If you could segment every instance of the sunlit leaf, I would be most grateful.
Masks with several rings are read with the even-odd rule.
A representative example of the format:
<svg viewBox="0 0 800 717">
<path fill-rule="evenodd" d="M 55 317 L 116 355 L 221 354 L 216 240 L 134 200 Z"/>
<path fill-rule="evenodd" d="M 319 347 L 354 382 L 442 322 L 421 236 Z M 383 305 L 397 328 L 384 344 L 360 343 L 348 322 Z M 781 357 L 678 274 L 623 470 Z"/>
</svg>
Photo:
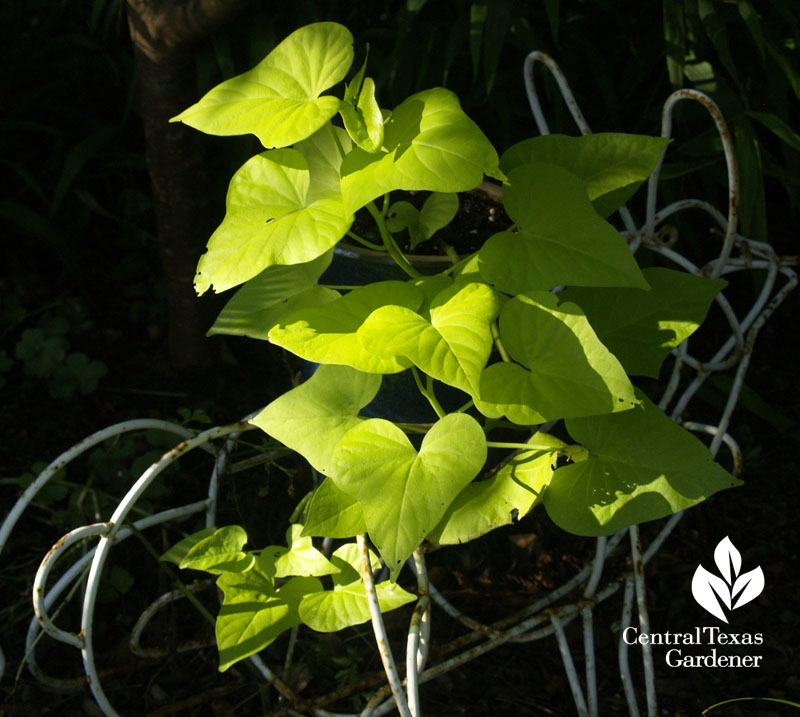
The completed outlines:
<svg viewBox="0 0 800 717">
<path fill-rule="evenodd" d="M 326 478 L 314 493 L 305 522 L 303 531 L 305 535 L 338 538 L 349 538 L 368 531 L 364 520 L 362 507 L 353 497 L 340 490 L 331 478 Z"/>
<path fill-rule="evenodd" d="M 637 391 L 642 407 L 609 415 L 568 419 L 565 423 L 570 436 L 590 451 L 587 460 L 557 468 L 544 497 L 546 509 L 553 521 L 565 530 L 581 535 L 609 535 L 627 526 L 667 516 L 695 505 L 718 491 L 742 484 L 714 461 L 707 448 L 696 438 L 672 421 L 641 393 Z"/>
<path fill-rule="evenodd" d="M 580 308 L 572 303 L 559 304 L 556 296 L 548 292 L 532 292 L 515 297 L 506 304 L 500 316 L 500 334 L 508 354 L 517 362 L 498 362 L 487 367 L 481 376 L 479 396 L 476 405 L 483 414 L 495 418 L 505 415 L 513 422 L 528 425 L 559 418 L 594 415 L 629 410 L 637 403 L 632 385 L 619 362 L 598 339 Z"/>
<path fill-rule="evenodd" d="M 397 189 L 448 192 L 466 191 L 479 185 L 485 174 L 497 175 L 498 157 L 492 145 L 477 126 L 464 113 L 456 96 L 442 87 L 414 94 L 394 109 L 384 128 L 383 153 L 373 154 L 359 148 L 352 151 L 342 163 L 342 189 L 347 209 L 354 212 L 378 196 Z"/>
<path fill-rule="evenodd" d="M 223 309 L 208 332 L 209 336 L 221 334 L 246 336 L 259 339 L 267 339 L 269 330 L 287 316 L 303 308 L 322 305 L 340 297 L 339 292 L 316 285 L 316 281 L 330 264 L 333 252 L 329 251 L 311 262 L 285 266 L 273 265 L 251 279 L 234 294 Z"/>
<path fill-rule="evenodd" d="M 705 318 L 713 299 L 727 284 L 725 280 L 708 278 L 662 268 L 649 268 L 642 271 L 651 291 L 626 288 L 601 288 L 572 287 L 558 294 L 561 301 L 572 301 L 581 306 L 598 337 L 613 353 L 629 374 L 657 377 L 662 363 L 669 353 L 696 330 Z"/>
<path fill-rule="evenodd" d="M 265 59 L 249 71 L 224 82 L 211 90 L 197 103 L 174 118 L 206 133 L 220 135 L 255 134 L 266 148 L 285 147 L 306 138 L 322 126 L 338 112 L 340 105 L 338 98 L 321 94 L 344 78 L 353 60 L 352 36 L 346 28 L 336 23 L 324 22 L 305 26 L 292 33 L 270 52 Z"/>
<path fill-rule="evenodd" d="M 490 326 L 498 310 L 498 301 L 491 287 L 481 283 L 471 283 L 464 286 L 448 287 L 436 296 L 431 305 L 429 321 L 410 309 L 398 306 L 386 306 L 374 311 L 358 329 L 358 338 L 364 348 L 373 355 L 388 359 L 399 356 L 406 358 L 434 378 L 472 394 L 477 394 L 481 372 L 489 356 L 492 345 Z"/>
<path fill-rule="evenodd" d="M 200 259 L 195 280 L 196 291 L 201 294 L 213 285 L 216 292 L 220 292 L 244 282 L 273 265 L 295 264 L 309 262 L 324 254 L 342 238 L 352 222 L 352 216 L 345 210 L 340 194 L 334 189 L 322 192 L 316 186 L 321 180 L 311 175 L 305 155 L 294 149 L 279 149 L 262 153 L 248 160 L 236 173 L 231 181 L 227 197 L 225 218 L 209 239 L 207 251 Z"/>
<path fill-rule="evenodd" d="M 198 541 L 188 549 L 179 563 L 179 567 L 206 571 L 215 574 L 220 574 L 224 572 L 243 572 L 252 567 L 254 560 L 252 554 L 243 552 L 242 548 L 247 541 L 247 535 L 242 527 L 234 525 L 220 528 Z"/>
<path fill-rule="evenodd" d="M 545 135 L 524 140 L 514 145 L 503 154 L 500 164 L 502 171 L 507 174 L 517 167 L 531 163 L 543 163 L 558 166 L 571 172 L 582 179 L 587 194 L 596 212 L 605 218 L 627 201 L 652 172 L 661 153 L 671 140 L 640 135 L 616 133 L 594 133 L 585 136 L 577 137 L 555 134 Z"/>
<path fill-rule="evenodd" d="M 486 459 L 486 442 L 482 429 L 475 419 L 465 414 L 449 414 L 437 422 L 424 437 L 420 450 L 416 451 L 402 430 L 390 422 L 380 419 L 367 420 L 351 429 L 336 446 L 332 461 L 331 477 L 340 489 L 356 498 L 363 508 L 370 536 L 389 566 L 393 581 L 407 558 L 437 524 L 456 495 L 478 474 Z"/>
<path fill-rule="evenodd" d="M 577 175 L 555 165 L 537 163 L 518 166 L 508 173 L 508 184 L 503 187 L 506 213 L 519 225 L 519 232 L 504 231 L 490 237 L 478 253 L 480 271 L 484 279 L 511 296 L 529 290 L 548 290 L 558 285 L 648 287 L 622 236 L 592 208 L 582 181 Z"/>
<path fill-rule="evenodd" d="M 555 466 L 555 452 L 566 444 L 556 438 L 545 434 L 537 433 L 528 441 L 538 446 L 548 443 L 551 447 L 547 449 L 538 448 L 521 452 L 515 456 L 490 478 L 467 485 L 455 499 L 436 528 L 429 534 L 428 539 L 440 544 L 455 544 L 470 541 L 501 526 L 511 524 L 526 515 L 540 499 L 553 474 Z"/>
<path fill-rule="evenodd" d="M 369 373 L 398 373 L 410 365 L 410 361 L 377 357 L 365 349 L 358 339 L 356 333 L 361 325 L 374 310 L 386 305 L 404 307 L 413 311 L 420 306 L 423 299 L 422 292 L 409 283 L 397 281 L 384 281 L 357 288 L 340 298 L 323 306 L 304 309 L 288 317 L 269 332 L 270 341 L 310 361 L 321 363 L 347 365 Z"/>
<path fill-rule="evenodd" d="M 374 398 L 381 384 L 381 376 L 361 372 L 346 366 L 322 365 L 307 381 L 276 399 L 251 421 L 272 437 L 304 456 L 314 468 L 323 473 L 327 473 L 331 456 L 336 445 L 344 434 L 361 421 L 357 413 Z"/>
</svg>

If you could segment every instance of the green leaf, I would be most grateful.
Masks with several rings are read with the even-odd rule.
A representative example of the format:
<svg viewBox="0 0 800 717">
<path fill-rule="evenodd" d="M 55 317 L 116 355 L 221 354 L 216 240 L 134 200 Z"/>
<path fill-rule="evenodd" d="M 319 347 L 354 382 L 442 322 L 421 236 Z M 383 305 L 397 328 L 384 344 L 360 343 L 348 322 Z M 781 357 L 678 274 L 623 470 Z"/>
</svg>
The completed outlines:
<svg viewBox="0 0 800 717">
<path fill-rule="evenodd" d="M 312 180 L 308 191 L 307 202 L 315 201 L 326 196 L 335 195 L 340 195 L 340 173 L 343 155 L 351 151 L 353 147 L 352 141 L 345 130 L 334 126 L 329 123 L 309 138 L 295 145 L 294 148 L 305 157 Z"/>
<path fill-rule="evenodd" d="M 172 563 L 179 566 L 190 549 L 203 539 L 211 535 L 216 532 L 217 528 L 213 526 L 209 526 L 184 538 L 173 546 L 160 557 L 160 560 Z"/>
<path fill-rule="evenodd" d="M 422 241 L 429 239 L 438 231 L 448 225 L 457 214 L 459 206 L 458 194 L 434 192 L 425 201 L 419 213 L 419 219 Z M 417 245 L 412 240 L 411 249 Z"/>
<path fill-rule="evenodd" d="M 200 259 L 195 280 L 196 291 L 200 295 L 213 285 L 216 292 L 220 292 L 244 282 L 275 264 L 293 264 L 309 262 L 331 249 L 344 235 L 352 222 L 352 217 L 345 209 L 340 195 L 335 188 L 319 187 L 320 182 L 327 182 L 330 177 L 311 175 L 306 157 L 297 149 L 280 149 L 262 153 L 248 160 L 236 173 L 231 181 L 227 197 L 225 218 L 210 238 L 207 251 Z"/>
<path fill-rule="evenodd" d="M 251 279 L 234 294 L 225 306 L 208 332 L 208 336 L 220 334 L 246 336 L 259 339 L 267 339 L 269 330 L 287 316 L 303 308 L 322 305 L 340 297 L 338 292 L 314 285 L 330 263 L 334 252 L 329 251 L 308 263 L 283 266 L 274 264 Z"/>
<path fill-rule="evenodd" d="M 352 428 L 342 439 L 333 453 L 331 476 L 338 487 L 361 502 L 370 536 L 389 566 L 394 582 L 403 563 L 438 523 L 454 498 L 479 472 L 486 460 L 486 442 L 482 429 L 475 419 L 465 414 L 450 414 L 438 421 L 424 437 L 418 454 L 402 430 L 390 422 L 380 419 L 370 419 Z"/>
<path fill-rule="evenodd" d="M 363 515 L 363 509 L 357 500 L 340 490 L 331 478 L 326 478 L 314 493 L 305 522 L 303 531 L 303 535 L 337 538 L 349 538 L 368 531 Z"/>
<path fill-rule="evenodd" d="M 557 468 L 544 497 L 544 504 L 551 519 L 564 530 L 586 536 L 609 535 L 630 525 L 661 518 L 693 506 L 717 491 L 742 484 L 715 462 L 706 447 L 696 438 L 673 422 L 641 393 L 636 391 L 643 407 L 617 414 L 566 420 L 566 427 L 573 439 L 585 446 L 589 452 L 588 460 Z"/>
<path fill-rule="evenodd" d="M 629 286 L 647 289 L 647 285 L 622 236 L 596 213 L 589 201 L 581 179 L 567 170 L 548 164 L 525 164 L 508 172 L 509 184 L 504 187 L 505 209 L 519 227 L 519 233 L 504 231 L 490 237 L 478 254 L 481 275 L 500 290 L 513 295 L 529 290 L 550 289 L 560 284 L 588 286 Z"/>
<path fill-rule="evenodd" d="M 319 363 L 331 363 L 351 366 L 367 373 L 396 373 L 408 368 L 410 362 L 389 358 L 378 358 L 363 348 L 357 337 L 356 333 L 361 325 L 374 310 L 385 305 L 397 305 L 413 310 L 419 307 L 423 299 L 422 292 L 409 283 L 397 281 L 384 281 L 357 288 L 342 297 L 323 306 L 303 309 L 288 317 L 271 330 L 269 334 L 270 341 L 307 360 Z"/>
<path fill-rule="evenodd" d="M 525 164 L 540 163 L 555 165 L 571 172 L 580 178 L 596 212 L 605 218 L 627 201 L 652 172 L 662 152 L 671 140 L 640 135 L 617 133 L 597 133 L 578 137 L 554 134 L 526 139 L 514 145 L 503 154 L 500 163 L 502 171 L 507 174 L 512 170 Z"/>
<path fill-rule="evenodd" d="M 316 470 L 327 474 L 331 456 L 336 445 L 344 434 L 363 420 L 358 417 L 358 412 L 374 398 L 381 384 L 381 376 L 361 372 L 346 366 L 322 365 L 306 382 L 282 395 L 271 403 L 250 422 L 280 442 L 304 456 Z"/>
<path fill-rule="evenodd" d="M 463 111 L 456 96 L 444 88 L 436 88 L 412 95 L 398 106 L 384 126 L 383 153 L 375 155 L 357 147 L 343 160 L 341 185 L 347 211 L 354 212 L 380 195 L 399 189 L 450 192 L 466 191 L 479 185 L 485 174 L 496 176 L 498 159 L 495 150 L 482 132 Z"/>
<path fill-rule="evenodd" d="M 224 572 L 245 572 L 253 566 L 254 558 L 252 554 L 243 552 L 242 548 L 247 541 L 247 535 L 242 527 L 234 525 L 220 528 L 211 534 L 203 538 L 190 547 L 180 562 L 178 567 L 205 571 L 214 574 L 220 574 Z"/>
<path fill-rule="evenodd" d="M 295 524 L 288 529 L 286 536 L 289 547 L 279 546 L 267 546 L 262 552 L 262 560 L 273 561 L 274 577 L 279 578 L 291 576 L 299 576 L 303 577 L 329 575 L 340 571 L 324 555 L 313 546 L 311 537 L 303 536 L 303 525 Z"/>
<path fill-rule="evenodd" d="M 495 292 L 484 283 L 470 283 L 465 286 L 451 286 L 437 294 L 431 305 L 429 321 L 410 309 L 398 306 L 385 306 L 373 312 L 358 330 L 357 336 L 365 350 L 384 359 L 405 357 L 432 377 L 474 395 L 478 392 L 481 372 L 487 361 L 492 348 L 491 323 L 497 315 L 499 305 Z"/>
<path fill-rule="evenodd" d="M 249 585 L 246 581 L 248 575 L 222 575 L 217 583 L 224 594 L 224 601 L 217 616 L 216 635 L 220 661 L 220 671 L 224 671 L 237 662 L 261 650 L 270 644 L 283 632 L 301 623 L 299 607 L 304 596 L 324 589 L 318 579 L 311 577 L 293 577 L 275 592 L 265 592 L 259 583 Z"/>
<path fill-rule="evenodd" d="M 599 340 L 580 308 L 572 303 L 559 304 L 556 296 L 548 292 L 532 292 L 527 295 L 519 295 L 507 303 L 500 316 L 499 327 L 503 343 L 510 356 L 518 363 L 504 362 L 492 364 L 484 370 L 480 383 L 480 399 L 475 404 L 481 412 L 490 417 L 505 415 L 516 424 L 529 425 L 560 418 L 593 415 L 629 410 L 637 404 L 633 387 L 619 362 Z"/>
<path fill-rule="evenodd" d="M 384 137 L 384 122 L 382 113 L 375 97 L 375 84 L 373 78 L 365 78 L 358 99 L 357 105 L 353 106 L 344 102 L 340 104 L 340 111 L 346 130 L 354 142 L 363 150 L 370 153 L 377 153 L 381 148 Z"/>
<path fill-rule="evenodd" d="M 331 561 L 340 571 L 332 576 L 332 580 L 335 586 L 346 586 L 361 579 L 361 558 L 360 551 L 356 543 L 351 542 L 341 546 L 331 555 Z M 370 549 L 367 550 L 370 558 L 370 563 L 373 573 L 382 567 L 380 559 L 376 553 Z"/>
<path fill-rule="evenodd" d="M 707 278 L 663 268 L 647 268 L 643 272 L 651 291 L 621 288 L 569 288 L 558 296 L 563 301 L 573 301 L 582 307 L 590 323 L 600 339 L 620 361 L 627 373 L 657 378 L 661 365 L 669 353 L 696 330 L 705 318 L 713 299 L 728 284 L 724 280 Z"/>
<path fill-rule="evenodd" d="M 318 632 L 335 632 L 350 626 L 364 623 L 370 619 L 370 615 L 365 586 L 359 581 L 346 585 L 336 585 L 332 591 L 310 593 L 304 597 L 299 606 L 299 614 L 302 622 Z M 384 613 L 416 600 L 416 596 L 402 589 L 398 584 L 386 581 L 375 586 L 381 611 Z"/>
<path fill-rule="evenodd" d="M 513 523 L 527 514 L 540 499 L 553 474 L 557 451 L 565 445 L 562 441 L 546 434 L 535 433 L 529 442 L 536 445 L 536 449 L 523 451 L 516 455 L 490 478 L 467 485 L 455 499 L 436 528 L 428 536 L 429 540 L 442 544 L 457 544 L 470 541 L 499 527 Z M 547 450 L 537 447 L 548 444 Z"/>
<path fill-rule="evenodd" d="M 352 36 L 346 28 L 336 23 L 325 22 L 308 25 L 299 29 L 287 37 L 250 71 L 222 83 L 210 91 L 198 102 L 170 121 L 181 121 L 208 134 L 225 135 L 255 134 L 266 148 L 288 146 L 313 134 L 338 112 L 340 104 L 339 98 L 320 94 L 344 78 L 353 60 Z"/>
<path fill-rule="evenodd" d="M 419 210 L 407 201 L 399 201 L 393 203 L 389 208 L 386 219 L 386 225 L 390 232 L 395 233 L 408 229 L 412 244 L 416 241 L 418 243 L 423 240 L 420 231 L 420 215 Z"/>
</svg>

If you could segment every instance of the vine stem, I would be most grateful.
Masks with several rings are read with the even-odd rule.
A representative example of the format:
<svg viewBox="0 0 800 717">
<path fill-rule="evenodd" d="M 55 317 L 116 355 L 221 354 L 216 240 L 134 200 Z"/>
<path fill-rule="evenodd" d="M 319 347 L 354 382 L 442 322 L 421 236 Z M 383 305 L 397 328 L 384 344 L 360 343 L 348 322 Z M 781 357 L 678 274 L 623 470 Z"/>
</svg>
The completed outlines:
<svg viewBox="0 0 800 717">
<path fill-rule="evenodd" d="M 399 714 L 403 717 L 412 717 L 392 653 L 388 643 L 388 639 L 382 617 L 373 577 L 370 556 L 365 534 L 359 534 L 356 539 L 361 559 L 361 572 L 369 607 L 372 625 L 376 641 L 384 668 Z"/>
<path fill-rule="evenodd" d="M 385 247 L 388 252 L 404 272 L 413 278 L 422 278 L 422 274 L 413 268 L 397 245 L 392 235 L 386 226 L 385 219 L 381 212 L 376 206 L 373 201 L 365 206 L 375 221 L 382 239 Z"/>
<path fill-rule="evenodd" d="M 497 321 L 493 321 L 490 326 L 492 335 L 495 345 L 499 352 L 503 361 L 506 362 L 513 362 L 504 345 L 500 335 L 499 326 Z"/>
<path fill-rule="evenodd" d="M 532 443 L 497 442 L 493 441 L 487 441 L 487 447 L 494 448 L 521 450 L 555 450 L 552 445 L 548 445 Z"/>
<path fill-rule="evenodd" d="M 433 389 L 433 379 L 426 374 L 427 386 L 423 386 L 419 372 L 415 366 L 411 366 L 411 371 L 418 389 L 423 396 L 427 399 L 439 418 L 440 419 L 445 417 L 446 413 L 436 398 Z"/>
<path fill-rule="evenodd" d="M 386 251 L 386 248 L 383 246 L 372 242 L 364 238 L 349 229 L 346 234 L 349 237 L 368 248 L 377 251 Z"/>
</svg>

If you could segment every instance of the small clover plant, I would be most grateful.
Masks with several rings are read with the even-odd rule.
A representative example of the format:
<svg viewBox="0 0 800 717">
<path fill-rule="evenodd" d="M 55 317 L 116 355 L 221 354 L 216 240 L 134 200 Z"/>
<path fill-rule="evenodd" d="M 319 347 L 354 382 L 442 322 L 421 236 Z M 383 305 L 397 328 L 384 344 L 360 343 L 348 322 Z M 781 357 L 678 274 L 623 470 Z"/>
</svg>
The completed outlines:
<svg viewBox="0 0 800 717">
<path fill-rule="evenodd" d="M 265 339 L 320 367 L 308 380 L 273 401 L 252 422 L 303 457 L 326 478 L 295 512 L 285 545 L 246 551 L 247 534 L 240 526 L 207 529 L 177 544 L 164 559 L 215 574 L 225 597 L 216 623 L 221 670 L 265 647 L 284 631 L 302 622 L 318 631 L 335 631 L 370 619 L 354 542 L 344 543 L 328 559 L 311 545 L 314 535 L 347 540 L 365 532 L 389 569 L 389 579 L 376 587 L 382 610 L 397 608 L 415 598 L 395 583 L 403 564 L 424 541 L 457 545 L 521 518 L 540 502 L 557 526 L 582 536 L 601 536 L 693 506 L 719 490 L 739 483 L 713 460 L 704 444 L 674 423 L 631 382 L 629 375 L 656 377 L 667 354 L 698 327 L 725 282 L 658 268 L 641 270 L 619 232 L 606 219 L 647 179 L 668 139 L 620 134 L 539 137 L 518 143 L 500 157 L 451 92 L 439 87 L 414 94 L 390 110 L 380 107 L 364 63 L 338 95 L 327 93 L 345 80 L 353 60 L 353 39 L 345 27 L 325 21 L 296 30 L 251 71 L 223 82 L 175 119 L 212 135 L 255 134 L 266 150 L 246 161 L 230 180 L 226 214 L 200 260 L 195 281 L 198 293 L 238 288 L 209 332 Z M 454 218 L 458 193 L 476 188 L 487 176 L 501 181 L 511 228 L 484 238 L 480 250 L 453 263 L 436 275 L 423 275 L 400 249 L 395 234 L 407 231 L 412 249 Z M 369 214 L 382 249 L 408 277 L 348 287 L 319 284 L 337 243 L 346 236 L 375 248 L 375 244 L 351 231 L 356 212 Z M 439 418 L 433 425 L 410 425 L 359 415 L 378 393 L 384 375 L 409 372 Z M 490 447 L 517 451 L 501 468 L 482 480 Z M 459 409 L 446 412 L 435 392 L 442 383 L 464 394 Z M 419 209 L 390 195 L 399 190 L 431 193 Z M 541 430 L 541 424 L 562 418 L 571 444 Z M 520 430 L 518 442 L 492 440 L 496 428 Z"/>
</svg>

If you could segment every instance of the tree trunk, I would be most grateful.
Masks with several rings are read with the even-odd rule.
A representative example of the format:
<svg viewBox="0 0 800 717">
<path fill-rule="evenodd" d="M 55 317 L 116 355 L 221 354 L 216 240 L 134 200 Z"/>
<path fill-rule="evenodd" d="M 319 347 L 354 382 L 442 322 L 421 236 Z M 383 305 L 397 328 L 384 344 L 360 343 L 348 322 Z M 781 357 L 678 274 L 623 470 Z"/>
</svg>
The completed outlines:
<svg viewBox="0 0 800 717">
<path fill-rule="evenodd" d="M 244 4 L 242 0 L 128 0 L 128 22 L 134 50 L 146 144 L 146 159 L 151 180 L 168 309 L 168 335 L 170 356 L 174 367 L 181 369 L 201 367 L 211 362 L 205 335 L 210 320 L 194 291 L 193 280 L 196 265 L 208 238 L 222 217 L 220 210 L 212 200 L 211 182 L 201 134 L 180 123 L 171 123 L 167 121 L 197 100 L 194 60 L 190 52 L 191 46 L 222 23 Z"/>
</svg>

